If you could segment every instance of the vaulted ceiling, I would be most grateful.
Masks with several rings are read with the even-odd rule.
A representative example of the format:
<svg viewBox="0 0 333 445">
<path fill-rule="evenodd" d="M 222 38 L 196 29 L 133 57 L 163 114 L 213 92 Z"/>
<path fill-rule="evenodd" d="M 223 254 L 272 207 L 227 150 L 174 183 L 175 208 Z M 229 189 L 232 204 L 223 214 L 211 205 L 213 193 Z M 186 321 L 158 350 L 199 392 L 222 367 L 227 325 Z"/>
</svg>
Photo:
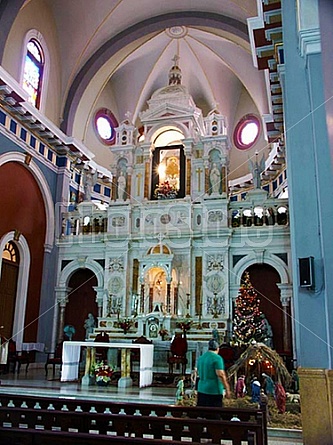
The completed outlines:
<svg viewBox="0 0 333 445">
<path fill-rule="evenodd" d="M 179 63 L 183 76 L 182 83 L 187 86 L 197 106 L 202 109 L 204 115 L 216 107 L 226 117 L 230 137 L 238 120 L 247 113 L 254 113 L 261 117 L 263 123 L 272 120 L 274 115 L 271 100 L 271 84 L 260 63 L 259 58 L 253 57 L 250 46 L 263 46 L 271 37 L 265 31 L 266 16 L 258 17 L 262 11 L 261 2 L 256 0 L 189 0 L 78 0 L 26 0 L 21 7 L 21 15 L 41 4 L 47 13 L 44 18 L 52 23 L 59 53 L 61 85 L 60 111 L 63 131 L 84 142 L 91 118 L 105 92 L 112 98 L 112 108 L 120 122 L 128 115 L 135 124 L 139 125 L 139 113 L 146 108 L 147 101 L 155 90 L 167 84 L 169 71 L 175 53 L 180 57 Z M 243 154 L 233 147 L 231 155 L 231 162 L 235 177 L 248 173 L 247 160 L 254 152 Z M 254 150 L 262 151 L 267 158 L 271 149 L 267 138 L 278 137 L 278 132 L 267 135 L 265 123 L 260 140 Z M 248 27 L 248 19 L 256 17 L 262 25 L 252 35 Z M 268 10 L 275 8 L 279 2 L 269 0 L 264 8 Z M 103 163 L 103 156 L 96 150 L 96 161 Z M 95 151 L 91 144 L 88 149 Z M 108 161 L 105 157 L 105 167 Z"/>
</svg>

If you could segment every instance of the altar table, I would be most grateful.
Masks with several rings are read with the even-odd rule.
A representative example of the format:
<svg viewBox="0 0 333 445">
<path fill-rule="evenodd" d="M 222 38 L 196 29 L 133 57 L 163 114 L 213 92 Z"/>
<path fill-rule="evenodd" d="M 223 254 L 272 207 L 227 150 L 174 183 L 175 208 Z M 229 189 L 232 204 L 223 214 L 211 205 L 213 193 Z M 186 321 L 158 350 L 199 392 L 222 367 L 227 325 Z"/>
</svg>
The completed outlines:
<svg viewBox="0 0 333 445">
<path fill-rule="evenodd" d="M 115 348 L 123 350 L 128 349 L 140 349 L 140 362 L 139 383 L 139 387 L 144 387 L 152 384 L 153 372 L 153 352 L 154 348 L 153 344 L 114 343 L 85 341 L 65 341 L 63 344 L 62 363 L 61 381 L 73 381 L 78 379 L 81 347 L 96 348 Z"/>
</svg>

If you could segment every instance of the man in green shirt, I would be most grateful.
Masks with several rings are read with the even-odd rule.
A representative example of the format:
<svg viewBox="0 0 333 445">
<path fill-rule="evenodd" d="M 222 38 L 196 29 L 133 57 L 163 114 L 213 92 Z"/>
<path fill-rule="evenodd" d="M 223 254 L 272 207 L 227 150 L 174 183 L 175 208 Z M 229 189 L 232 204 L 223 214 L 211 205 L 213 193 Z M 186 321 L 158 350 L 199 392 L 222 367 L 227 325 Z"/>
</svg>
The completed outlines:
<svg viewBox="0 0 333 445">
<path fill-rule="evenodd" d="M 218 353 L 219 349 L 219 345 L 216 340 L 211 339 L 208 344 L 208 351 L 198 358 L 197 368 L 199 380 L 198 383 L 198 395 L 197 406 L 221 407 L 222 405 L 224 390 L 226 398 L 230 398 L 230 388 L 224 368 L 224 362 L 222 357 Z"/>
</svg>

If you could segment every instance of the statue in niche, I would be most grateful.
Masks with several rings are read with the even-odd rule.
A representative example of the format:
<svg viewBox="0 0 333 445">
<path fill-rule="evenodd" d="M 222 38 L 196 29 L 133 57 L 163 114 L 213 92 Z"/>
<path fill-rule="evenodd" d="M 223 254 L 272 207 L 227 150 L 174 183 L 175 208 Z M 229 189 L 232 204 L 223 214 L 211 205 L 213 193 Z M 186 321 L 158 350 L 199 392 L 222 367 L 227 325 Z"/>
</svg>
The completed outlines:
<svg viewBox="0 0 333 445">
<path fill-rule="evenodd" d="M 265 163 L 264 154 L 262 157 L 259 163 L 258 162 L 258 153 L 256 153 L 256 159 L 254 163 L 250 158 L 249 161 L 249 167 L 252 174 L 254 187 L 256 189 L 260 189 L 261 187 L 261 175 L 263 171 L 264 173 L 265 167 Z"/>
<path fill-rule="evenodd" d="M 84 327 L 86 332 L 85 339 L 88 339 L 90 334 L 92 334 L 94 331 L 95 326 L 96 328 L 96 322 L 94 317 L 92 313 L 89 313 L 87 318 L 84 323 Z"/>
<path fill-rule="evenodd" d="M 126 178 L 123 173 L 124 172 L 120 172 L 117 183 L 118 185 L 118 199 L 123 200 L 125 199 L 126 187 Z"/>
<path fill-rule="evenodd" d="M 218 168 L 216 163 L 213 163 L 210 173 L 211 193 L 214 194 L 218 194 L 220 193 L 221 173 L 219 169 Z"/>
<path fill-rule="evenodd" d="M 93 173 L 89 170 L 84 170 L 83 176 L 84 196 L 84 201 L 91 201 L 92 188 L 93 188 L 97 181 L 97 172 Z"/>
</svg>

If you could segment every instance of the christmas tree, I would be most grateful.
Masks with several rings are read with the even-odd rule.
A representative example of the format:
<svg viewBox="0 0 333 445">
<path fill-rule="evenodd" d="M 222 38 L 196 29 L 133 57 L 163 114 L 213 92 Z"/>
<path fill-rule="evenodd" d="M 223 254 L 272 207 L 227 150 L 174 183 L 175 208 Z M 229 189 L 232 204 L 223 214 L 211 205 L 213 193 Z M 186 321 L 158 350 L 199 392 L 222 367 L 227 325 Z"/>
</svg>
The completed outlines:
<svg viewBox="0 0 333 445">
<path fill-rule="evenodd" d="M 253 340 L 260 342 L 264 340 L 265 336 L 263 320 L 263 315 L 259 309 L 260 301 L 257 294 L 250 281 L 249 273 L 245 272 L 236 302 L 235 313 L 233 322 L 234 326 L 233 328 L 235 341 L 242 345 L 248 345 Z"/>
</svg>

